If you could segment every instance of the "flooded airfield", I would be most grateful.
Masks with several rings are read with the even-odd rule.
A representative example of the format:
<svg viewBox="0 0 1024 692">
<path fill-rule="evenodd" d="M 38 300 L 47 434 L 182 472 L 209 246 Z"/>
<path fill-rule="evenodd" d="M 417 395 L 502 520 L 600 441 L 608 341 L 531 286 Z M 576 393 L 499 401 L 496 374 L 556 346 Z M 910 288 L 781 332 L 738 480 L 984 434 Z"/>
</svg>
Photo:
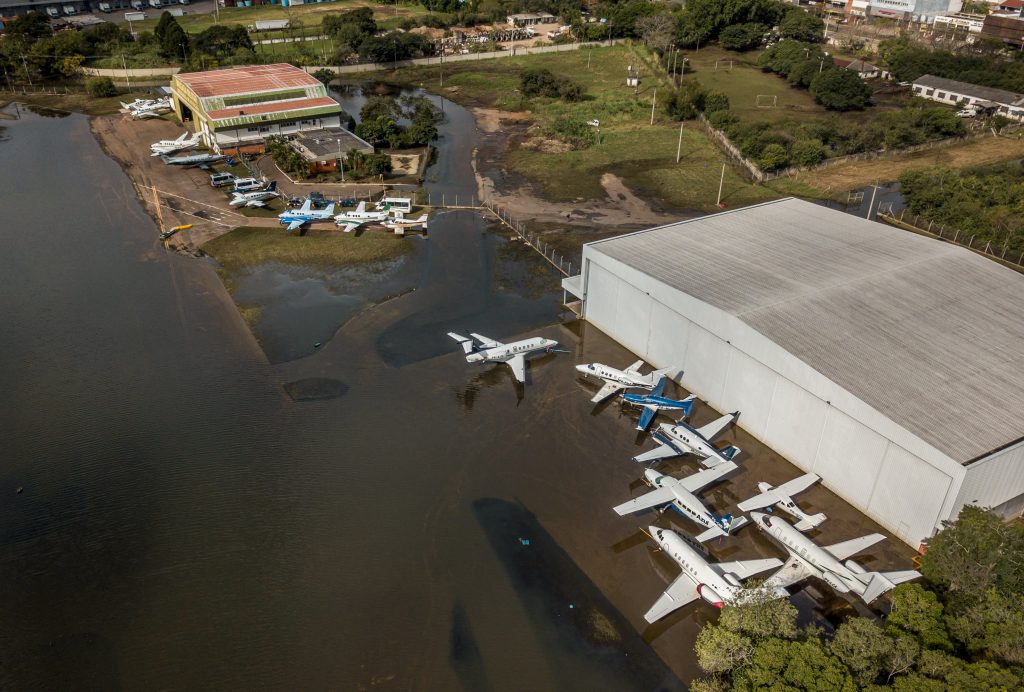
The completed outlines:
<svg viewBox="0 0 1024 692">
<path fill-rule="evenodd" d="M 609 508 L 646 490 L 630 457 L 649 446 L 615 402 L 595 408 L 588 401 L 597 386 L 577 380 L 574 363 L 596 360 L 616 365 L 634 360 L 630 353 L 561 310 L 557 273 L 470 211 L 439 214 L 417 264 L 412 290 L 348 316 L 344 328 L 312 355 L 270 365 L 208 262 L 165 253 L 126 176 L 95 144 L 84 116 L 54 119 L 28 115 L 10 125 L 0 149 L 0 183 L 5 191 L 4 255 L 0 259 L 0 437 L 0 582 L 0 686 L 4 689 L 299 689 L 630 690 L 678 689 L 698 673 L 691 653 L 695 634 L 718 611 L 695 604 L 648 628 L 641 617 L 678 571 L 637 531 L 658 516 L 617 517 Z M 559 340 L 569 352 L 532 360 L 527 388 L 516 387 L 506 367 L 469 367 L 444 334 L 450 329 L 471 329 L 505 341 L 534 333 Z M 797 475 L 795 469 L 738 429 L 726 435 L 744 449 L 741 474 L 703 494 L 715 511 L 728 512 L 762 480 L 777 482 Z M 802 496 L 805 509 L 829 513 L 816 538 L 831 543 L 878 529 L 826 490 L 817 486 Z M 717 560 L 784 555 L 754 529 L 708 546 Z M 818 598 L 814 583 L 796 598 L 807 619 L 827 619 L 847 602 Z M 872 554 L 883 566 L 905 558 L 906 548 L 888 540 Z M 659 521 L 693 536 L 695 527 L 668 513 Z M 675 461 L 666 469 L 696 471 L 693 461 Z M 700 425 L 716 415 L 698 406 L 694 419 Z"/>
</svg>

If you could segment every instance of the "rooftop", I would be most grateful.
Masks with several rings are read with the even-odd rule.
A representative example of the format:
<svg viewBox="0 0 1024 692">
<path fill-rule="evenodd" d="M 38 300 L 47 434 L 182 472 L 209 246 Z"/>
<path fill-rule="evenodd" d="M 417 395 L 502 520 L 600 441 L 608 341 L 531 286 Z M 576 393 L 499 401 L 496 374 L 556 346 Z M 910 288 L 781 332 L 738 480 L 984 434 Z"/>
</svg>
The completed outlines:
<svg viewBox="0 0 1024 692">
<path fill-rule="evenodd" d="M 301 69 L 288 64 L 280 64 L 243 66 L 203 72 L 177 74 L 176 79 L 186 85 L 200 98 L 253 93 L 300 87 L 320 86 L 320 82 Z"/>
<path fill-rule="evenodd" d="M 209 111 L 207 115 L 214 120 L 221 120 L 241 116 L 265 115 L 274 113 L 298 111 L 317 108 L 334 107 L 340 112 L 342 107 L 331 97 L 316 97 L 312 98 L 295 99 L 252 104 Z"/>
<path fill-rule="evenodd" d="M 338 127 L 304 131 L 298 134 L 292 143 L 308 160 L 332 159 L 336 158 L 339 152 L 345 154 L 352 149 L 370 153 L 374 151 L 373 146 L 346 129 Z"/>
<path fill-rule="evenodd" d="M 915 80 L 913 84 L 942 90 L 995 102 L 1001 104 L 1008 105 L 1013 104 L 1022 98 L 1022 95 L 1000 89 L 972 84 L 930 75 L 924 75 Z"/>
<path fill-rule="evenodd" d="M 1024 437 L 1024 276 L 964 248 L 875 223 L 811 203 L 790 198 L 595 242 L 587 246 L 734 316 L 926 442 L 963 465 Z"/>
</svg>

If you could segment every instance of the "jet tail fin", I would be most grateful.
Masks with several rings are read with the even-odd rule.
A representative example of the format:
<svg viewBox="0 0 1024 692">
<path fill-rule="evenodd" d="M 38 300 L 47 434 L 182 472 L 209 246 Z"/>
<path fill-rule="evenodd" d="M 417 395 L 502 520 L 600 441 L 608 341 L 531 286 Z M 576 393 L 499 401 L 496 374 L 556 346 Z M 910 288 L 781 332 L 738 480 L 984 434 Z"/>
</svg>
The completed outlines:
<svg viewBox="0 0 1024 692">
<path fill-rule="evenodd" d="M 914 570 L 910 570 L 883 572 L 865 572 L 862 567 L 852 560 L 847 560 L 844 564 L 855 573 L 856 578 L 867 586 L 862 595 L 864 602 L 869 604 L 899 584 L 908 581 L 918 578 L 922 575 Z"/>
<path fill-rule="evenodd" d="M 473 352 L 474 348 L 474 342 L 468 338 L 455 333 L 449 332 L 448 336 L 460 343 L 464 351 L 467 355 Z"/>
<path fill-rule="evenodd" d="M 807 531 L 816 527 L 825 521 L 828 517 L 823 513 L 819 513 L 814 515 L 808 516 L 804 519 L 802 519 L 793 526 L 798 530 L 802 532 Z"/>
</svg>

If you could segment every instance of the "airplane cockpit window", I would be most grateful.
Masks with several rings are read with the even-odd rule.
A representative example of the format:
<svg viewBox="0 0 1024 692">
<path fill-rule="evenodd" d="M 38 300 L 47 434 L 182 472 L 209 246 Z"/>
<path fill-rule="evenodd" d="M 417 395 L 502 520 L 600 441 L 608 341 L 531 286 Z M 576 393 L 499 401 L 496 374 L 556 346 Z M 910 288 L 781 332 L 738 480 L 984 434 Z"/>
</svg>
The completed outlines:
<svg viewBox="0 0 1024 692">
<path fill-rule="evenodd" d="M 771 527 L 772 526 L 771 521 L 768 517 L 765 517 L 764 519 L 764 523 L 767 527 Z"/>
</svg>

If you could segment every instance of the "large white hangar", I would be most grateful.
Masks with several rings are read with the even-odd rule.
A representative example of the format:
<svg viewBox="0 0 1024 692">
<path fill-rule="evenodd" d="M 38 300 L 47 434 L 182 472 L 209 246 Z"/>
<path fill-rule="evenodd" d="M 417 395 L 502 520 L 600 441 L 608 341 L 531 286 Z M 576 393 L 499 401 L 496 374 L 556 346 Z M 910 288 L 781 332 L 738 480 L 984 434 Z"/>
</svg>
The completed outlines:
<svg viewBox="0 0 1024 692">
<path fill-rule="evenodd" d="M 584 248 L 581 274 L 564 280 L 564 288 L 582 301 L 582 317 L 654 365 L 681 368 L 680 383 L 721 411 L 741 410 L 739 425 L 805 470 L 819 474 L 828 487 L 913 546 L 932 535 L 942 520 L 955 517 L 965 503 L 991 507 L 1008 517 L 1024 510 L 1024 276 L 965 249 L 794 199 L 785 199 L 591 243 Z"/>
</svg>

